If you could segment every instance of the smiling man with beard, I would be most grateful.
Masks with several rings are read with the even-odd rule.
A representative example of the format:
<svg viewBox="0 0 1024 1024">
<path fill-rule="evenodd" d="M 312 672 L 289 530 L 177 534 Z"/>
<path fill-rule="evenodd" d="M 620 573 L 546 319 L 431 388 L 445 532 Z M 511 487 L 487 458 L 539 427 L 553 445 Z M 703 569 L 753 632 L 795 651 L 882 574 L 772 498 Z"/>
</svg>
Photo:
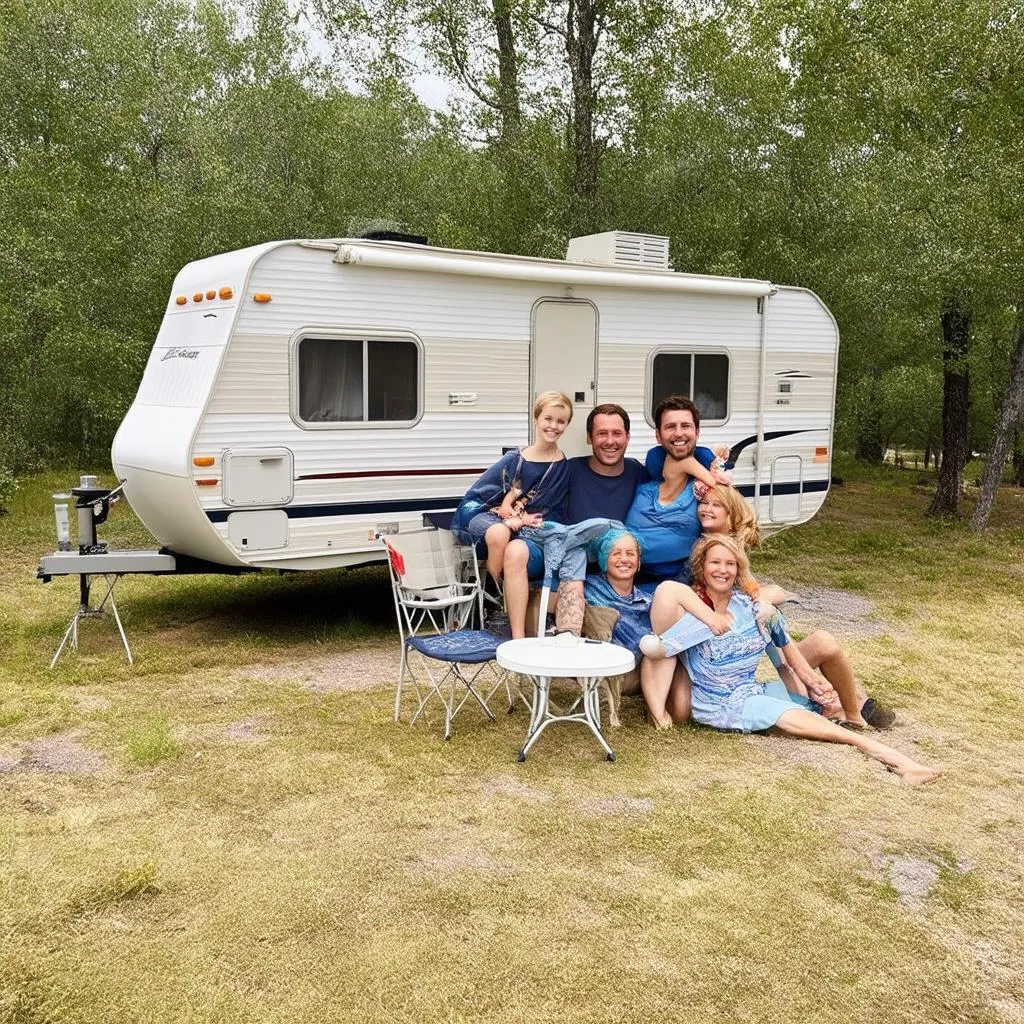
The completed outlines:
<svg viewBox="0 0 1024 1024">
<path fill-rule="evenodd" d="M 684 396 L 671 396 L 659 403 L 654 414 L 656 437 L 665 453 L 662 481 L 654 480 L 641 485 L 625 518 L 627 529 L 640 538 L 645 554 L 640 580 L 649 583 L 669 579 L 688 581 L 687 562 L 690 551 L 700 535 L 701 529 L 697 516 L 697 499 L 691 469 L 700 431 L 700 414 L 694 403 Z M 699 449 L 703 459 L 714 455 L 707 449 Z"/>
<path fill-rule="evenodd" d="M 591 455 L 572 458 L 569 462 L 569 488 L 565 521 L 571 524 L 595 517 L 623 522 L 633 502 L 638 486 L 649 479 L 647 472 L 637 460 L 624 457 L 630 438 L 630 418 L 625 409 L 615 403 L 597 405 L 589 414 L 586 422 L 587 440 L 592 450 Z M 583 555 L 577 571 L 572 572 L 578 579 L 563 578 L 559 588 L 556 621 L 558 628 L 580 633 L 584 612 L 583 580 L 585 573 L 585 559 Z"/>
</svg>

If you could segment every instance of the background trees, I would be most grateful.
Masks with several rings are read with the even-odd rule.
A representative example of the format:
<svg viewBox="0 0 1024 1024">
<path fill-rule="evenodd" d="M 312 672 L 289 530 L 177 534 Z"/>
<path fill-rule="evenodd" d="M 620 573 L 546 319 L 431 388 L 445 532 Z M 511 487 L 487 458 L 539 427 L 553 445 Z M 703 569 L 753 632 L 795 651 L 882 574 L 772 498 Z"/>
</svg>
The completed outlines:
<svg viewBox="0 0 1024 1024">
<path fill-rule="evenodd" d="M 809 0 L 711 0 L 698 5 L 630 0 L 260 0 L 241 9 L 228 0 L 22 1 L 0 29 L 0 221 L 6 228 L 0 266 L 0 464 L 15 466 L 101 457 L 137 384 L 174 272 L 190 258 L 275 237 L 341 235 L 374 217 L 400 221 L 441 244 L 559 256 L 571 235 L 614 227 L 668 234 L 679 270 L 753 275 L 813 287 L 836 313 L 842 334 L 838 437 L 865 458 L 877 460 L 891 447 L 945 452 L 935 512 L 957 512 L 963 459 L 994 442 L 990 490 L 1020 431 L 1024 362 L 1019 357 L 1020 266 L 1024 257 L 1024 83 L 1020 0 L 952 0 L 938 9 L 920 0 L 871 0 L 825 5 Z M 413 91 L 422 70 L 449 81 L 451 100 L 443 113 L 425 109 Z"/>
</svg>

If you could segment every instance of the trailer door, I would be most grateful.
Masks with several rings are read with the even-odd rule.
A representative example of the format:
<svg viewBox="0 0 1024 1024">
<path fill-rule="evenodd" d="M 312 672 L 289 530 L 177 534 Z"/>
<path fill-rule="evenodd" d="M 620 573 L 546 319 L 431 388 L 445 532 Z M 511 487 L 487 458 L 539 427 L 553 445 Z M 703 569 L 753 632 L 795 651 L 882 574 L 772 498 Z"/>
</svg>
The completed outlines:
<svg viewBox="0 0 1024 1024">
<path fill-rule="evenodd" d="M 573 419 L 562 438 L 560 446 L 567 456 L 587 454 L 585 421 L 596 394 L 598 315 L 596 307 L 589 301 L 546 298 L 536 302 L 533 311 L 531 357 L 531 408 L 539 393 L 550 390 L 564 391 L 573 401 Z"/>
</svg>

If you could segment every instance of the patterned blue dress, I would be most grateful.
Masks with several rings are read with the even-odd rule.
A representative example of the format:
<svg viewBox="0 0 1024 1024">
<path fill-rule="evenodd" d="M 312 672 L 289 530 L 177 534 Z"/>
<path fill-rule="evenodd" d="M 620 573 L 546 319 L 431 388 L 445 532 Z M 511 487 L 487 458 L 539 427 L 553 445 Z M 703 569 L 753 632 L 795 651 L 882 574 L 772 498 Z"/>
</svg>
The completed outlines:
<svg viewBox="0 0 1024 1024">
<path fill-rule="evenodd" d="M 748 732 L 761 731 L 773 727 L 784 712 L 799 708 L 816 710 L 817 706 L 803 696 L 789 693 L 780 682 L 764 684 L 755 681 L 756 667 L 770 641 L 780 648 L 792 642 L 778 616 L 762 630 L 755 619 L 756 609 L 751 597 L 735 591 L 727 608 L 733 617 L 733 627 L 728 633 L 705 640 L 686 651 L 684 655 L 692 683 L 692 716 L 694 721 L 717 729 Z"/>
</svg>

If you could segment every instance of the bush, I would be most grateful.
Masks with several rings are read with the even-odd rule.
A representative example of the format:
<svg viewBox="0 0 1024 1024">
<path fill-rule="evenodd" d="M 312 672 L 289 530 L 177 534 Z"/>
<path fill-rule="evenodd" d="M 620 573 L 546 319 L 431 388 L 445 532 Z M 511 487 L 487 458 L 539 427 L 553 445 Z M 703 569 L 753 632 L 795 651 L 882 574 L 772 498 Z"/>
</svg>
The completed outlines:
<svg viewBox="0 0 1024 1024">
<path fill-rule="evenodd" d="M 18 487 L 18 482 L 12 470 L 0 462 L 0 516 L 5 515 L 9 512 L 7 506 L 12 499 Z"/>
</svg>

